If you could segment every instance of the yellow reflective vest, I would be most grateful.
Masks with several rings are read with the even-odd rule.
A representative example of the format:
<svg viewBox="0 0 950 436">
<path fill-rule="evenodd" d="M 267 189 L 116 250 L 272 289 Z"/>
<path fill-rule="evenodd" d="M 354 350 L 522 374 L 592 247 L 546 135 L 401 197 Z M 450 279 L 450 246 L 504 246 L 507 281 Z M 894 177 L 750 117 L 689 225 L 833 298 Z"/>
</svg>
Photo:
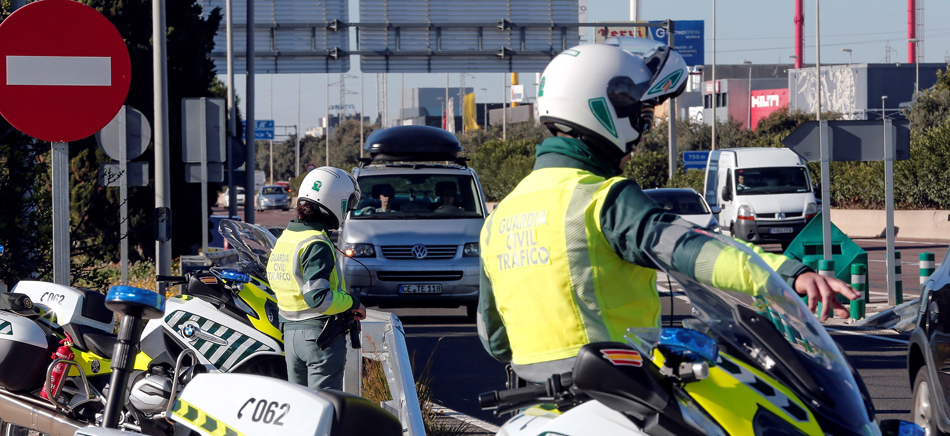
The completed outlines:
<svg viewBox="0 0 950 436">
<path fill-rule="evenodd" d="M 268 259 L 267 272 L 268 282 L 278 301 L 280 316 L 287 321 L 294 321 L 312 318 L 323 315 L 330 315 L 343 312 L 351 308 L 353 300 L 346 292 L 344 281 L 335 262 L 328 278 L 321 278 L 308 281 L 304 279 L 301 263 L 301 255 L 313 244 L 325 244 L 333 251 L 332 243 L 324 231 L 314 230 L 303 230 L 293 231 L 289 229 L 282 233 Z"/>
<path fill-rule="evenodd" d="M 605 179 L 584 170 L 569 168 L 546 168 L 534 171 L 497 207 L 483 228 L 480 240 L 485 272 L 491 281 L 497 308 L 507 329 L 512 352 L 512 362 L 521 365 L 574 357 L 586 343 L 612 340 L 621 342 L 627 327 L 656 327 L 660 316 L 660 303 L 655 288 L 656 270 L 635 265 L 618 256 L 603 235 L 600 219 L 605 197 L 611 186 L 624 178 Z"/>
</svg>

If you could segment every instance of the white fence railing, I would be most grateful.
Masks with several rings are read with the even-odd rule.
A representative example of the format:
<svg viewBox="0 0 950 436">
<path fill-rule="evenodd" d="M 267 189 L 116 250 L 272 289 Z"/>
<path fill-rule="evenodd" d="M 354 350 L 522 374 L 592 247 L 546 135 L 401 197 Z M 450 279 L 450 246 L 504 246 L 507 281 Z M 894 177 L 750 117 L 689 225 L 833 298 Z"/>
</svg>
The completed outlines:
<svg viewBox="0 0 950 436">
<path fill-rule="evenodd" d="M 344 391 L 360 396 L 362 357 L 380 361 L 392 398 L 380 405 L 398 418 L 402 424 L 404 434 L 410 436 L 425 436 L 425 432 L 421 410 L 411 369 L 404 329 L 398 317 L 390 313 L 367 309 L 367 318 L 362 321 L 362 349 L 348 348 L 347 362 L 344 377 Z"/>
</svg>

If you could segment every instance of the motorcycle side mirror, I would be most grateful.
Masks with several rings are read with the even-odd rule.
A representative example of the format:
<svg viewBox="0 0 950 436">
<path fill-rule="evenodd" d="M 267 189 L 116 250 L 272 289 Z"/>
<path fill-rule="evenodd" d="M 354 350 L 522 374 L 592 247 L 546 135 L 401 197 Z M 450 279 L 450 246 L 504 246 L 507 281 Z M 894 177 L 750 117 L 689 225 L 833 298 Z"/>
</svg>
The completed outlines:
<svg viewBox="0 0 950 436">
<path fill-rule="evenodd" d="M 926 433 L 924 429 L 918 425 L 910 422 L 894 419 L 885 419 L 880 421 L 880 428 L 883 436 L 924 436 Z"/>
</svg>

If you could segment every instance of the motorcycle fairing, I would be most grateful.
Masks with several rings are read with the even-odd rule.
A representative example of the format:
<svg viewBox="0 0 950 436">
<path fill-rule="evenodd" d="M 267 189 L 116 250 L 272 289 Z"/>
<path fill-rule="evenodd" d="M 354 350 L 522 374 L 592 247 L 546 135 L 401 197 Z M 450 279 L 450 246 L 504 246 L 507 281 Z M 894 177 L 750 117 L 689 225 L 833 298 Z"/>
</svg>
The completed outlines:
<svg viewBox="0 0 950 436">
<path fill-rule="evenodd" d="M 283 336 L 278 327 L 268 319 L 268 315 L 266 311 L 266 305 L 269 300 L 276 304 L 276 299 L 266 286 L 268 285 L 257 280 L 253 280 L 243 285 L 241 290 L 237 295 L 242 299 L 257 313 L 257 318 L 250 316 L 248 318 L 254 327 L 259 331 L 279 342 L 283 344 Z"/>
<path fill-rule="evenodd" d="M 170 311 L 162 320 L 163 330 L 181 344 L 194 350 L 202 363 L 212 365 L 220 371 L 228 372 L 255 357 L 262 355 L 282 355 L 281 345 L 272 338 L 242 323 L 219 311 L 210 304 L 199 299 L 193 299 Z"/>
<path fill-rule="evenodd" d="M 684 389 L 730 434 L 754 434 L 753 420 L 760 407 L 765 408 L 772 412 L 806 434 L 819 435 L 823 433 L 814 416 L 801 400 L 790 390 L 767 375 L 733 357 L 720 353 L 720 359 L 716 366 L 709 368 L 709 375 L 706 379 L 685 385 Z M 724 402 L 723 398 L 730 398 L 729 402 Z"/>
</svg>

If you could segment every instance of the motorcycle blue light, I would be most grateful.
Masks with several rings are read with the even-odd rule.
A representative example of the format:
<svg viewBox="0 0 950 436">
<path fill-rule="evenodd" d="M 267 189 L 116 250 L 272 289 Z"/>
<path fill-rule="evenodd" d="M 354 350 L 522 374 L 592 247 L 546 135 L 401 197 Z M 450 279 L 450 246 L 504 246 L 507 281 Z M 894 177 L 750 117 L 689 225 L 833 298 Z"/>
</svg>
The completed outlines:
<svg viewBox="0 0 950 436">
<path fill-rule="evenodd" d="M 925 436 L 926 432 L 922 427 L 914 423 L 909 422 L 905 421 L 901 421 L 899 425 L 897 434 L 901 436 Z"/>
<path fill-rule="evenodd" d="M 250 275 L 236 271 L 226 270 L 221 273 L 221 279 L 225 280 L 242 283 L 246 283 L 250 282 Z"/>
<path fill-rule="evenodd" d="M 698 331 L 680 328 L 665 328 L 661 330 L 657 345 L 662 351 L 676 355 L 685 361 L 697 361 L 704 360 L 714 365 L 718 358 L 718 346 L 712 338 Z"/>
<path fill-rule="evenodd" d="M 149 290 L 128 286 L 112 286 L 106 296 L 105 304 L 109 309 L 124 315 L 129 308 L 140 309 L 143 313 L 143 318 L 148 319 L 156 318 L 163 315 L 165 306 L 165 297 L 160 294 Z"/>
</svg>

